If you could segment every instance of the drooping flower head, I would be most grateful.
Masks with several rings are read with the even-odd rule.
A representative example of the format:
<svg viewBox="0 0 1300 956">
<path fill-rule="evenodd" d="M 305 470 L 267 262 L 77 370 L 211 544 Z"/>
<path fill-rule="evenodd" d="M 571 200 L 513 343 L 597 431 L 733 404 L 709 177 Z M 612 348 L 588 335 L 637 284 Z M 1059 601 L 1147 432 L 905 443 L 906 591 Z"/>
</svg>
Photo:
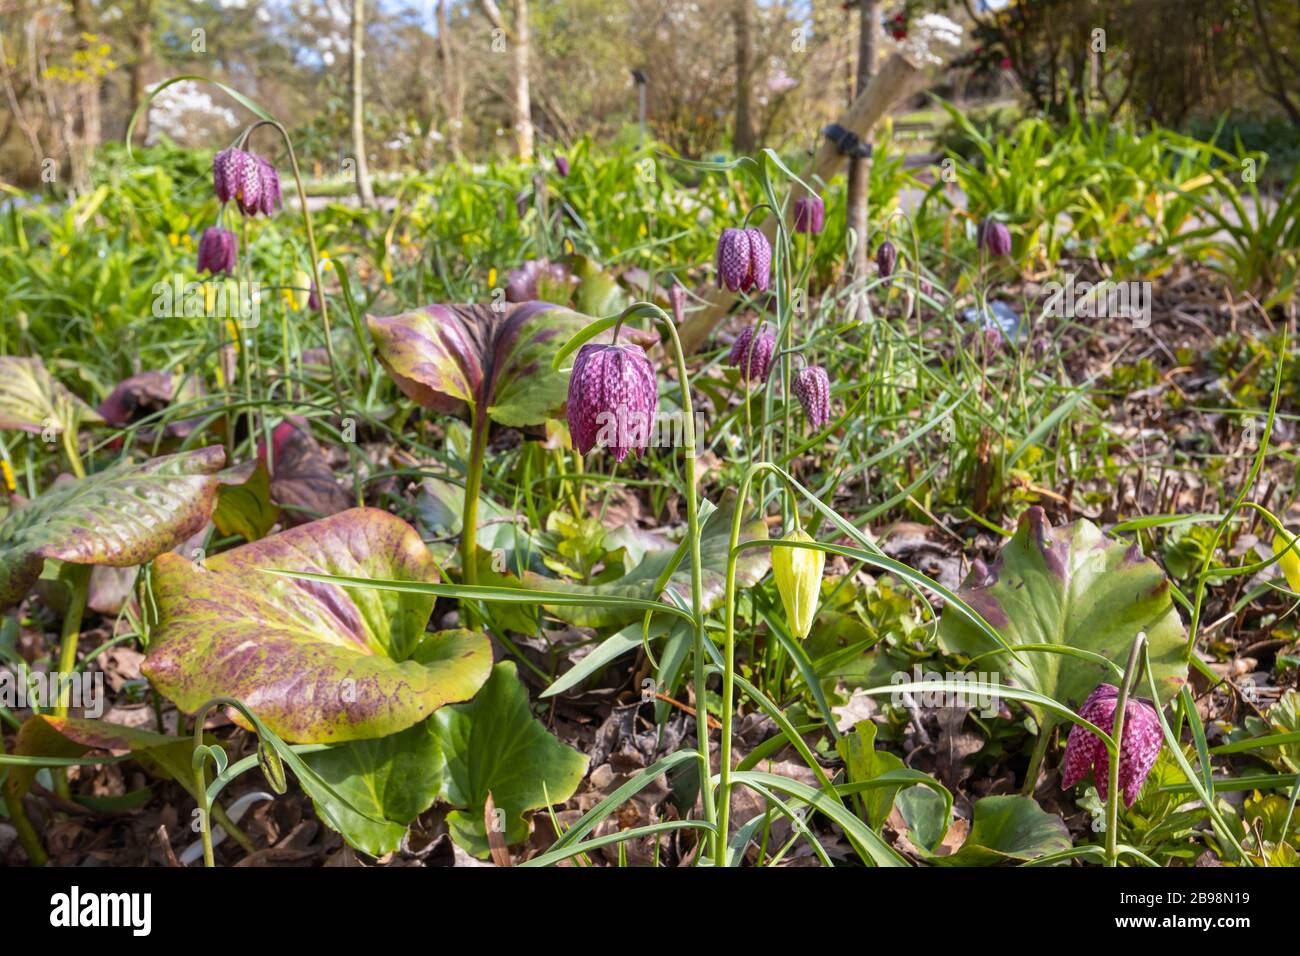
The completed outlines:
<svg viewBox="0 0 1300 956">
<path fill-rule="evenodd" d="M 875 257 L 879 272 L 882 277 L 887 278 L 893 274 L 897 259 L 897 250 L 891 241 L 885 240 L 878 248 Z"/>
<path fill-rule="evenodd" d="M 213 182 L 215 195 L 223 203 L 233 200 L 244 215 L 253 216 L 259 212 L 269 216 L 281 203 L 281 190 L 278 173 L 270 162 L 257 155 L 234 147 L 216 153 L 213 162 Z"/>
<path fill-rule="evenodd" d="M 737 337 L 728 356 L 728 364 L 741 370 L 741 377 L 754 382 L 764 382 L 767 377 L 775 347 L 775 334 L 764 322 L 758 325 L 745 327 Z"/>
<path fill-rule="evenodd" d="M 562 177 L 568 177 L 570 170 L 570 165 L 566 156 L 560 154 L 556 154 L 554 159 L 557 170 Z"/>
<path fill-rule="evenodd" d="M 716 268 L 719 285 L 724 285 L 732 292 L 747 292 L 753 289 L 766 293 L 770 283 L 771 247 L 766 237 L 760 229 L 752 228 L 728 228 L 723 230 L 718 241 L 716 257 Z"/>
<path fill-rule="evenodd" d="M 630 451 L 644 452 L 649 443 L 651 431 L 658 405 L 657 386 L 654 370 L 641 347 L 636 345 L 602 345 L 589 343 L 581 347 L 574 363 L 568 389 L 567 416 L 573 444 L 584 455 L 597 446 L 607 448 L 620 463 Z"/>
<path fill-rule="evenodd" d="M 1118 781 L 1126 806 L 1131 806 L 1137 797 L 1146 778 L 1154 764 L 1162 743 L 1162 734 L 1157 712 L 1150 702 L 1130 697 L 1126 703 L 1120 754 Z M 1092 732 L 1076 724 L 1070 731 L 1061 770 L 1061 789 L 1068 789 L 1092 773 L 1099 796 L 1103 801 L 1107 799 L 1109 783 L 1109 754 L 1102 740 Z M 1079 712 L 1080 716 L 1108 732 L 1113 728 L 1119 689 L 1109 684 L 1100 684 L 1088 697 Z"/>
<path fill-rule="evenodd" d="M 1005 224 L 990 217 L 981 222 L 977 230 L 977 245 L 991 257 L 996 258 L 1010 256 L 1012 241 L 1009 230 Z"/>
<path fill-rule="evenodd" d="M 234 232 L 220 227 L 214 226 L 206 229 L 202 235 L 198 245 L 197 270 L 201 273 L 205 271 L 211 274 L 223 273 L 233 275 L 236 267 L 238 248 L 238 239 Z"/>
<path fill-rule="evenodd" d="M 817 194 L 811 194 L 795 200 L 793 214 L 793 228 L 796 233 L 819 234 L 824 230 L 825 210 L 823 200 Z"/>
<path fill-rule="evenodd" d="M 797 371 L 793 385 L 793 391 L 802 406 L 810 426 L 815 430 L 822 428 L 830 419 L 830 388 L 828 376 L 824 368 L 820 366 L 807 366 Z"/>
</svg>

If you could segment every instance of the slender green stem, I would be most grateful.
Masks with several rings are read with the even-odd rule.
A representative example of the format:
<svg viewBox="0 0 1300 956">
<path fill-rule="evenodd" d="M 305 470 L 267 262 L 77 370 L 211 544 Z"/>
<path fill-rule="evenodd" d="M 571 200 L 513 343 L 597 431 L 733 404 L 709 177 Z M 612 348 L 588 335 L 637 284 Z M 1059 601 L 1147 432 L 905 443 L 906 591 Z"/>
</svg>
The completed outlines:
<svg viewBox="0 0 1300 956">
<path fill-rule="evenodd" d="M 76 427 L 72 426 L 62 428 L 60 435 L 62 445 L 73 473 L 78 479 L 84 479 L 86 474 L 78 446 L 78 435 Z"/>
<path fill-rule="evenodd" d="M 485 410 L 476 407 L 472 410 L 471 443 L 467 467 L 462 518 L 461 549 L 462 583 L 474 586 L 477 582 L 477 539 L 478 507 L 490 419 Z M 478 622 L 478 612 L 469 598 L 462 601 L 462 614 L 466 627 L 476 627 Z"/>
<path fill-rule="evenodd" d="M 39 838 L 26 813 L 21 797 L 17 795 L 12 786 L 12 781 L 7 779 L 0 787 L 3 792 L 4 803 L 11 823 L 17 832 L 18 838 L 26 853 L 30 865 L 43 866 L 48 862 L 48 856 Z M 5 752 L 2 735 L 0 735 L 0 755 Z"/>
<path fill-rule="evenodd" d="M 1123 734 L 1127 702 L 1141 667 L 1141 652 L 1146 640 L 1146 633 L 1139 632 L 1132 645 L 1116 704 L 1110 744 L 1109 743 L 1106 844 L 1106 865 L 1110 867 L 1117 866 L 1118 854 L 1117 848 L 1119 803 L 1122 798 L 1119 787 L 1119 774 L 1123 748 Z"/>
<path fill-rule="evenodd" d="M 1031 757 L 1024 784 L 1021 793 L 1026 796 L 1032 796 L 1037 782 L 1042 763 L 1049 746 L 1055 723 L 1048 725 L 1042 726 Z"/>
<path fill-rule="evenodd" d="M 69 589 L 68 603 L 62 626 L 59 663 L 56 675 L 59 689 L 55 709 L 56 717 L 66 717 L 71 691 L 71 680 L 75 670 L 78 641 L 87 599 L 92 566 L 69 563 L 64 568 L 64 579 Z M 69 798 L 69 789 L 65 770 L 59 769 L 53 772 L 55 791 L 59 797 Z"/>
</svg>

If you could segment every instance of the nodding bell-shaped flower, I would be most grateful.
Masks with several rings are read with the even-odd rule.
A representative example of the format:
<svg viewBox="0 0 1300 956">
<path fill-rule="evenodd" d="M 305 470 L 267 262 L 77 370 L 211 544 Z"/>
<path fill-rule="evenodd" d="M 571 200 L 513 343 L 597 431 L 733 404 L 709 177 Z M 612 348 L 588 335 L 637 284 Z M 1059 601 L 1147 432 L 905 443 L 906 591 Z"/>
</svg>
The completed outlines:
<svg viewBox="0 0 1300 956">
<path fill-rule="evenodd" d="M 813 234 L 819 234 L 824 230 L 825 209 L 823 200 L 817 194 L 811 194 L 795 200 L 793 212 L 793 230 L 798 233 Z"/>
<path fill-rule="evenodd" d="M 1126 703 L 1121 745 L 1118 781 L 1126 806 L 1132 805 L 1155 762 L 1162 744 L 1162 732 L 1157 712 L 1150 702 L 1130 697 Z M 1061 788 L 1068 789 L 1092 773 L 1099 796 L 1104 802 L 1107 798 L 1109 782 L 1109 754 L 1102 740 L 1092 732 L 1076 724 L 1070 731 L 1061 770 Z M 1089 695 L 1079 713 L 1084 718 L 1109 733 L 1113 727 L 1119 690 L 1113 685 L 1101 684 Z"/>
<path fill-rule="evenodd" d="M 819 550 L 804 548 L 774 547 L 772 551 L 771 561 L 773 574 L 785 610 L 787 623 L 792 633 L 799 639 L 808 637 L 817 610 L 826 554 Z M 796 529 L 785 536 L 783 540 L 809 542 L 814 540 L 801 529 Z"/>
<path fill-rule="evenodd" d="M 222 203 L 234 200 L 244 215 L 253 216 L 259 212 L 269 216 L 281 203 L 281 190 L 278 173 L 270 162 L 252 153 L 233 147 L 216 153 L 213 162 L 213 182 L 215 195 Z"/>
<path fill-rule="evenodd" d="M 807 366 L 797 371 L 793 385 L 793 391 L 802 406 L 810 426 L 815 430 L 822 428 L 830 419 L 830 388 L 828 376 L 824 368 L 820 366 Z"/>
<path fill-rule="evenodd" d="M 716 268 L 719 285 L 725 285 L 731 292 L 747 292 L 753 289 L 766 293 L 770 283 L 771 247 L 765 235 L 758 228 L 727 228 L 722 231 L 717 245 Z"/>
<path fill-rule="evenodd" d="M 882 277 L 887 278 L 893 274 L 897 260 L 897 250 L 891 241 L 885 240 L 878 248 L 875 257 L 879 272 Z"/>
<path fill-rule="evenodd" d="M 747 326 L 737 337 L 728 356 L 728 364 L 740 369 L 742 378 L 754 382 L 764 382 L 767 378 L 775 347 L 775 333 L 761 322 L 758 326 Z"/>
<path fill-rule="evenodd" d="M 561 177 L 568 177 L 570 170 L 570 165 L 566 156 L 557 153 L 554 158 L 555 166 Z"/>
<path fill-rule="evenodd" d="M 238 248 L 238 239 L 234 232 L 220 227 L 214 226 L 206 229 L 202 235 L 198 244 L 197 270 L 201 273 L 205 271 L 214 275 L 220 273 L 233 275 L 236 267 Z"/>
<path fill-rule="evenodd" d="M 574 446 L 584 455 L 597 446 L 607 448 L 619 463 L 629 451 L 644 452 L 648 445 L 658 405 L 657 384 L 654 371 L 642 348 L 636 345 L 602 345 L 589 343 L 581 347 L 574 363 L 568 389 L 567 419 Z"/>
<path fill-rule="evenodd" d="M 1002 222 L 989 218 L 981 222 L 977 230 L 977 245 L 990 256 L 996 258 L 1010 256 L 1012 241 L 1008 227 Z"/>
</svg>

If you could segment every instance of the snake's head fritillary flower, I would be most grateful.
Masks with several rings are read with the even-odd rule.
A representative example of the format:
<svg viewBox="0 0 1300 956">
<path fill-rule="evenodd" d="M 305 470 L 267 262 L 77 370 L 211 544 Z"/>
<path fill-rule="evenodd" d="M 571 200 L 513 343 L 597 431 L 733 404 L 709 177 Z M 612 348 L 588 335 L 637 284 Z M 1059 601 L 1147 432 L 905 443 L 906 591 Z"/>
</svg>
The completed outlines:
<svg viewBox="0 0 1300 956">
<path fill-rule="evenodd" d="M 556 154 L 554 159 L 556 168 L 559 173 L 562 177 L 568 177 L 570 170 L 570 165 L 566 156 L 560 154 Z"/>
<path fill-rule="evenodd" d="M 741 376 L 751 382 L 764 382 L 767 378 L 775 347 L 775 334 L 764 322 L 756 326 L 747 326 L 737 337 L 728 356 L 728 364 L 741 370 Z"/>
<path fill-rule="evenodd" d="M 234 199 L 245 214 L 252 215 L 258 210 L 262 195 L 263 175 L 258 157 L 241 149 L 233 147 L 217 153 L 213 161 L 214 192 L 222 203 Z"/>
<path fill-rule="evenodd" d="M 824 230 L 825 210 L 823 200 L 814 193 L 800 198 L 794 202 L 793 228 L 796 233 L 819 234 Z"/>
<path fill-rule="evenodd" d="M 205 271 L 214 275 L 220 273 L 234 275 L 238 250 L 238 240 L 234 232 L 220 227 L 214 226 L 206 229 L 200 239 L 198 247 L 197 270 L 201 273 Z"/>
<path fill-rule="evenodd" d="M 819 550 L 804 548 L 774 547 L 772 551 L 771 561 L 773 573 L 786 614 L 787 623 L 792 633 L 800 639 L 807 638 L 816 615 L 825 563 L 825 553 Z M 801 528 L 786 535 L 783 540 L 809 542 L 814 540 Z"/>
<path fill-rule="evenodd" d="M 766 236 L 757 228 L 728 228 L 723 230 L 719 238 L 716 255 L 716 268 L 719 285 L 725 285 L 731 292 L 747 292 L 751 289 L 766 293 L 770 283 L 771 248 Z"/>
<path fill-rule="evenodd" d="M 658 403 L 655 373 L 642 348 L 636 345 L 603 345 L 588 343 L 580 349 L 574 363 L 568 389 L 567 416 L 573 444 L 584 455 L 597 446 L 607 448 L 620 463 L 629 451 L 643 452 L 648 446 Z"/>
<path fill-rule="evenodd" d="M 1131 806 L 1136 799 L 1146 778 L 1154 764 L 1162 744 L 1162 733 L 1157 712 L 1149 701 L 1131 698 L 1126 702 L 1123 734 L 1120 749 L 1119 785 L 1126 806 Z M 1076 723 L 1070 731 L 1062 764 L 1062 789 L 1068 789 L 1086 778 L 1091 771 L 1100 799 L 1106 801 L 1109 787 L 1109 754 L 1101 738 Z M 1113 727 L 1119 689 L 1109 684 L 1101 684 L 1089 695 L 1079 712 L 1080 716 L 1109 733 Z"/>
<path fill-rule="evenodd" d="M 793 391 L 802 406 L 809 424 L 814 430 L 818 430 L 830 420 L 830 388 L 828 376 L 824 368 L 820 366 L 807 366 L 797 371 L 793 385 Z"/>
<path fill-rule="evenodd" d="M 1008 227 L 1002 222 L 990 218 L 984 220 L 977 229 L 977 243 L 990 257 L 997 258 L 1009 256 L 1011 251 L 1012 241 Z"/>
<path fill-rule="evenodd" d="M 879 272 L 882 277 L 887 278 L 893 274 L 897 260 L 897 250 L 891 241 L 885 240 L 878 248 L 875 257 Z"/>
</svg>

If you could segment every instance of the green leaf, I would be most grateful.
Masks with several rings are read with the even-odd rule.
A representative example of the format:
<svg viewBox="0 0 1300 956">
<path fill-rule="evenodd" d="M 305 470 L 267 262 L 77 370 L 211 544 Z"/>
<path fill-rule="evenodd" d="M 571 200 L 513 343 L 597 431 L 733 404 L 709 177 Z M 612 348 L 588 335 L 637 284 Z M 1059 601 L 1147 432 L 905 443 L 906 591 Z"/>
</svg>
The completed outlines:
<svg viewBox="0 0 1300 956">
<path fill-rule="evenodd" d="M 396 850 L 410 823 L 432 805 L 438 794 L 442 780 L 436 743 L 423 721 L 398 733 L 376 739 L 351 741 L 300 756 L 332 789 L 333 793 L 322 791 L 311 794 L 317 806 L 328 800 L 336 812 L 333 818 L 343 826 L 340 832 L 350 845 L 377 857 Z"/>
<path fill-rule="evenodd" d="M 587 757 L 557 740 L 531 714 L 528 697 L 511 661 L 495 665 L 490 677 L 472 702 L 442 708 L 427 723 L 437 749 L 437 765 L 443 777 L 440 799 L 456 808 L 446 818 L 452 837 L 460 846 L 476 856 L 485 857 L 489 851 L 483 814 L 489 792 L 497 809 L 503 812 L 505 842 L 515 844 L 527 838 L 528 830 L 523 813 L 568 800 L 586 773 Z"/>
<path fill-rule="evenodd" d="M 0 526 L 0 609 L 18 602 L 39 578 L 46 558 L 81 564 L 126 567 L 143 564 L 180 544 L 205 525 L 214 505 L 218 484 L 215 474 L 224 462 L 224 452 L 218 445 L 135 464 L 125 461 L 84 479 L 62 482 L 40 497 L 9 514 Z"/>
<path fill-rule="evenodd" d="M 847 780 L 851 783 L 865 783 L 891 771 L 907 769 L 902 760 L 892 753 L 873 750 L 877 729 L 872 720 L 862 720 L 855 725 L 853 733 L 842 736 L 834 745 L 845 763 Z M 909 781 L 865 791 L 861 796 L 866 810 L 869 824 L 876 830 L 880 830 L 892 811 L 896 795 L 903 789 L 911 785 Z"/>
<path fill-rule="evenodd" d="M 672 592 L 689 608 L 691 597 L 691 576 L 689 562 L 676 557 L 682 548 L 652 550 L 625 576 L 615 581 L 598 585 L 579 585 L 528 572 L 522 580 L 526 587 L 577 595 L 634 597 L 643 600 L 655 600 Z M 721 604 L 725 593 L 726 558 L 729 547 L 731 522 L 735 504 L 735 492 L 729 492 L 721 506 L 711 513 L 701 529 L 702 608 L 706 613 Z M 599 606 L 573 605 L 568 607 L 548 606 L 550 612 L 574 625 L 596 627 L 625 625 L 637 616 L 633 613 Z M 770 551 L 764 547 L 740 552 L 737 561 L 736 581 L 738 589 L 747 589 L 758 583 L 771 567 Z M 741 542 L 767 539 L 766 524 L 758 517 L 742 525 Z M 679 563 L 662 593 L 655 590 L 659 579 L 675 558 Z"/>
<path fill-rule="evenodd" d="M 470 631 L 424 632 L 435 600 L 431 594 L 354 587 L 260 572 L 283 571 L 379 577 L 424 584 L 436 580 L 432 558 L 418 534 L 401 519 L 377 509 L 359 507 L 193 563 L 170 553 L 158 558 L 153 579 L 160 621 L 143 670 L 157 688 L 189 713 L 216 695 L 241 699 L 271 730 L 292 743 L 328 743 L 377 737 L 407 729 L 447 702 L 469 699 L 488 676 L 492 652 L 485 635 Z"/>
<path fill-rule="evenodd" d="M 1009 861 L 1029 861 L 1048 854 L 1069 849 L 1071 845 L 1068 829 L 1060 817 L 1042 810 L 1031 797 L 1017 796 L 987 796 L 974 803 L 971 829 L 963 846 L 953 855 L 930 857 L 930 862 L 944 866 L 987 866 Z"/>
<path fill-rule="evenodd" d="M 426 408 L 468 418 L 471 409 L 486 409 L 493 421 L 512 428 L 539 424 L 564 404 L 567 392 L 568 375 L 553 368 L 552 361 L 557 349 L 590 320 L 584 315 L 540 301 L 516 304 L 482 305 L 433 305 L 390 317 L 366 317 L 380 362 L 407 396 Z"/>
<path fill-rule="evenodd" d="M 51 376 L 39 357 L 0 356 L 0 429 L 14 429 L 38 434 L 49 427 L 56 434 L 66 430 L 75 431 L 79 423 L 103 423 L 102 416 Z"/>
<path fill-rule="evenodd" d="M 979 658 L 973 667 L 980 671 L 1000 671 L 1000 682 L 1025 687 L 1076 709 L 1100 682 L 1117 683 L 1114 671 L 1095 658 L 1099 656 L 1122 668 L 1137 633 L 1145 632 L 1163 704 L 1176 695 L 1186 678 L 1186 635 L 1171 598 L 1169 579 L 1155 562 L 1143 557 L 1138 547 L 1105 537 L 1097 527 L 1083 518 L 1066 527 L 1052 529 L 1040 507 L 1029 508 L 991 568 L 978 560 L 959 593 L 1013 648 L 1021 649 L 1020 660 L 1013 659 L 961 616 L 943 613 L 938 636 L 945 650 Z M 1029 706 L 1046 730 L 1058 719 L 1038 705 Z M 1048 645 L 1047 652 L 1027 645 Z"/>
<path fill-rule="evenodd" d="M 271 479 L 264 462 L 259 460 L 248 478 L 240 484 L 222 484 L 219 489 L 216 507 L 213 513 L 213 522 L 223 535 L 238 535 L 251 542 L 265 537 L 280 517 L 280 509 L 270 501 Z"/>
</svg>

